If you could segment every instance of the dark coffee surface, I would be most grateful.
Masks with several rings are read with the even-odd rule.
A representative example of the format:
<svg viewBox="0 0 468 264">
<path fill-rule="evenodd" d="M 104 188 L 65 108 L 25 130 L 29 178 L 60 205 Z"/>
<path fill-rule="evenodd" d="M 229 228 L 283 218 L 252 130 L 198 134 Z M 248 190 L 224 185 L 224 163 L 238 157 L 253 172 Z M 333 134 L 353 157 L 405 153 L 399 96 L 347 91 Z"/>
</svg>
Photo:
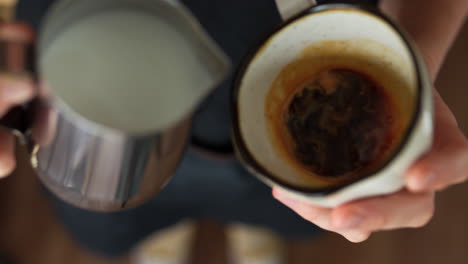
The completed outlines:
<svg viewBox="0 0 468 264">
<path fill-rule="evenodd" d="M 393 120 L 391 106 L 387 96 L 381 87 L 365 75 L 348 69 L 330 69 L 321 72 L 315 79 L 309 82 L 293 97 L 285 115 L 285 121 L 289 132 L 293 140 L 292 150 L 299 161 L 313 172 L 325 177 L 336 177 L 365 168 L 381 158 L 383 153 L 389 148 L 392 135 L 391 130 Z"/>
</svg>

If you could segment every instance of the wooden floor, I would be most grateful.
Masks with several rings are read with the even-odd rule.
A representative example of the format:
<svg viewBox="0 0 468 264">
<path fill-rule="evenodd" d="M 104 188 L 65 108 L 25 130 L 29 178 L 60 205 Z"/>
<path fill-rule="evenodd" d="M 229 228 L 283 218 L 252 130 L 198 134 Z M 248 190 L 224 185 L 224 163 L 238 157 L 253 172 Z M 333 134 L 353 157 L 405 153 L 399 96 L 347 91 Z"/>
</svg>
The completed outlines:
<svg viewBox="0 0 468 264">
<path fill-rule="evenodd" d="M 437 202 L 438 206 L 435 219 L 428 227 L 416 230 L 403 230 L 378 234 L 364 244 L 354 245 L 335 235 L 330 234 L 314 241 L 290 242 L 289 263 L 296 264 L 305 263 L 334 264 L 338 263 L 355 264 L 459 264 L 468 263 L 468 183 L 453 188 L 440 194 Z M 20 165 L 14 176 L 0 182 L 0 253 L 11 257 L 15 264 L 79 264 L 83 263 L 96 264 L 112 263 L 110 261 L 91 255 L 79 249 L 69 238 L 54 218 L 52 211 L 38 187 L 38 183 L 32 171 L 27 165 L 24 153 L 20 153 Z M 468 133 L 468 27 L 466 27 L 461 38 L 453 49 L 437 84 L 439 89 L 457 115 L 464 130 Z M 222 227 L 208 222 L 201 225 L 196 254 L 194 258 L 194 263 L 224 263 L 225 254 L 222 245 Z M 217 250 L 207 250 L 213 245 L 219 245 Z M 129 263 L 126 259 L 119 263 Z"/>
</svg>

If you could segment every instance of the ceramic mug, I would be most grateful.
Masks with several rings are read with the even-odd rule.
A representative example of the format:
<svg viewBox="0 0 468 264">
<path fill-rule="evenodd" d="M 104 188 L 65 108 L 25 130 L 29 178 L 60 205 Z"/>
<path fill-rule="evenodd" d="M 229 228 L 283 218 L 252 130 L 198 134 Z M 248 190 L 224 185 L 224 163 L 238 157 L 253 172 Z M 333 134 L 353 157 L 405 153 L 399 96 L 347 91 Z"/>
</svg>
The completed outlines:
<svg viewBox="0 0 468 264">
<path fill-rule="evenodd" d="M 402 189 L 405 185 L 404 176 L 406 170 L 431 147 L 433 138 L 433 110 L 432 85 L 425 65 L 421 56 L 409 37 L 401 28 L 374 6 L 368 4 L 342 3 L 333 2 L 317 5 L 303 12 L 286 22 L 263 42 L 249 57 L 239 75 L 233 90 L 233 138 L 237 156 L 251 173 L 270 186 L 280 188 L 295 197 L 319 206 L 332 207 L 354 200 L 368 197 L 393 193 Z M 279 109 L 291 101 L 291 89 L 296 89 L 299 83 L 322 70 L 331 67 L 346 68 L 358 71 L 376 81 L 394 103 L 396 121 L 394 138 L 384 154 L 378 160 L 371 163 L 357 175 L 345 177 L 330 178 L 307 169 L 280 145 L 281 133 L 275 131 L 274 119 L 281 119 L 283 113 Z"/>
</svg>

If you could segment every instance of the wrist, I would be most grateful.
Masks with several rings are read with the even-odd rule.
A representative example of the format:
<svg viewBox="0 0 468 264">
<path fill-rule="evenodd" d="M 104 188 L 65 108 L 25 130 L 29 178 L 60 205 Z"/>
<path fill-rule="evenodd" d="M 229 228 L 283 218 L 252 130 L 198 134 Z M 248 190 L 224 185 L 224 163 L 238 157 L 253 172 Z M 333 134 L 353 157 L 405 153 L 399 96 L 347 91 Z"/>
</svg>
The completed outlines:
<svg viewBox="0 0 468 264">
<path fill-rule="evenodd" d="M 457 35 L 464 21 L 468 11 L 468 2 L 465 0 L 450 0 L 442 2 L 435 0 L 413 0 L 409 1 L 399 0 L 381 0 L 381 6 L 382 10 L 397 23 L 405 29 L 413 40 L 424 58 L 432 78 L 435 79 L 444 61 L 446 55 Z"/>
</svg>

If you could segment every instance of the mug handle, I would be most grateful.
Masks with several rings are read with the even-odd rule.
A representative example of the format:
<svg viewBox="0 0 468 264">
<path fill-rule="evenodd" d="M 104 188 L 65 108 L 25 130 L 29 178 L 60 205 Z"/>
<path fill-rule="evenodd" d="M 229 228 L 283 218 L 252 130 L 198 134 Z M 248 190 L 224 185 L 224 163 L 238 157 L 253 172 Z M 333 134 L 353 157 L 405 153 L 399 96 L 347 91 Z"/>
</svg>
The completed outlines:
<svg viewBox="0 0 468 264">
<path fill-rule="evenodd" d="M 318 4 L 316 0 L 275 0 L 279 12 L 284 22 L 292 18 L 305 10 L 314 6 Z"/>
<path fill-rule="evenodd" d="M 14 78 L 20 78 L 34 73 L 34 66 L 33 59 L 35 34 L 31 27 L 23 23 L 13 22 L 0 22 L 0 74 L 10 75 Z M 0 128 L 10 131 L 19 138 L 22 143 L 26 144 L 30 142 L 29 137 L 30 132 L 34 118 L 32 107 L 35 100 L 33 101 L 13 108 L 5 115 L 0 120 Z"/>
</svg>

